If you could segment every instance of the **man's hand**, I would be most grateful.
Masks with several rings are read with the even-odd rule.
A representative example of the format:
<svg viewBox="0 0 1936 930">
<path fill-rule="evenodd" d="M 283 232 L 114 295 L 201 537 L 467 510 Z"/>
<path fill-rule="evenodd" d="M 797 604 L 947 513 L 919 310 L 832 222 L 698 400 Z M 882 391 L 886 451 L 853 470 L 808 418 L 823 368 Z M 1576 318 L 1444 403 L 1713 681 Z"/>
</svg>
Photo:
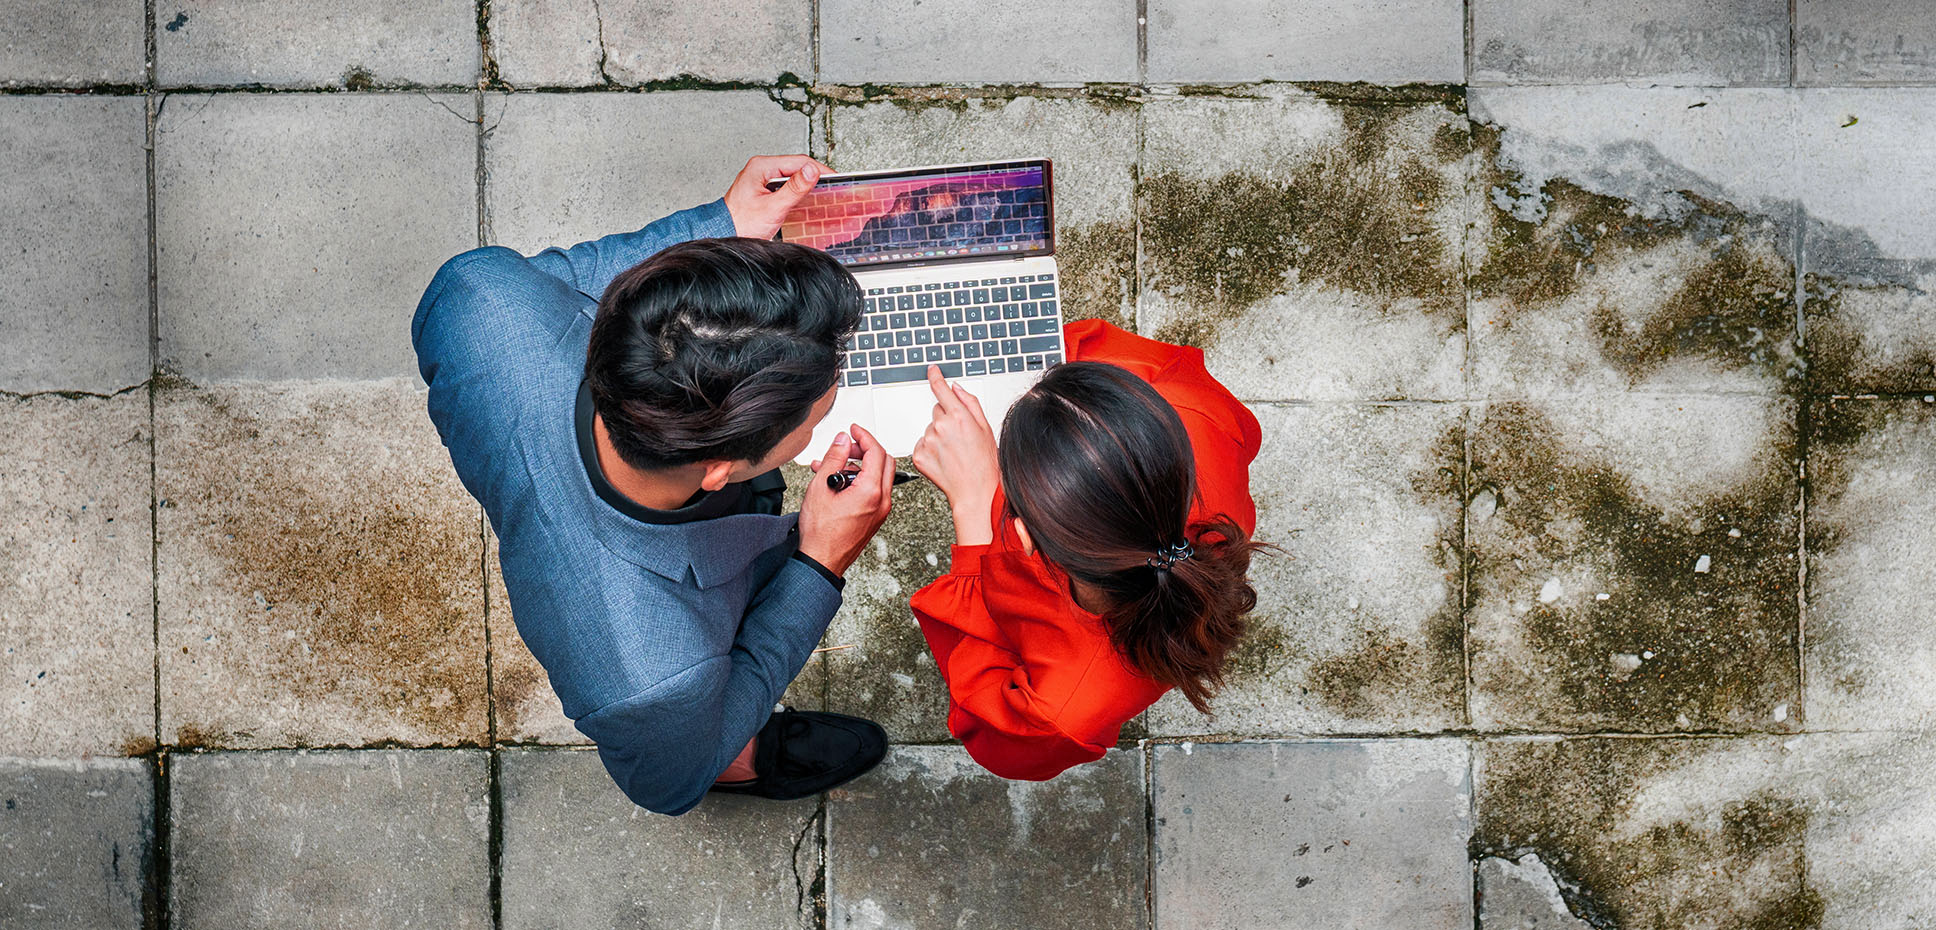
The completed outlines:
<svg viewBox="0 0 1936 930">
<path fill-rule="evenodd" d="M 928 380 L 937 402 L 929 425 L 911 454 L 916 467 L 947 496 L 953 514 L 958 545 L 982 545 L 993 541 L 991 506 L 1000 479 L 995 438 L 976 397 L 944 379 L 937 366 L 928 366 Z"/>
<path fill-rule="evenodd" d="M 777 233 L 785 216 L 816 184 L 821 174 L 831 172 L 830 168 L 806 155 L 754 156 L 736 177 L 723 197 L 739 236 L 770 239 Z M 789 179 L 776 190 L 768 190 L 767 183 L 780 178 Z"/>
<path fill-rule="evenodd" d="M 818 463 L 804 497 L 799 520 L 800 552 L 838 575 L 843 575 L 889 515 L 894 474 L 893 460 L 873 435 L 857 425 L 852 425 L 852 440 L 847 433 L 840 434 Z M 850 486 L 837 493 L 827 485 L 827 476 L 846 469 L 849 459 L 859 458 L 862 467 Z"/>
</svg>

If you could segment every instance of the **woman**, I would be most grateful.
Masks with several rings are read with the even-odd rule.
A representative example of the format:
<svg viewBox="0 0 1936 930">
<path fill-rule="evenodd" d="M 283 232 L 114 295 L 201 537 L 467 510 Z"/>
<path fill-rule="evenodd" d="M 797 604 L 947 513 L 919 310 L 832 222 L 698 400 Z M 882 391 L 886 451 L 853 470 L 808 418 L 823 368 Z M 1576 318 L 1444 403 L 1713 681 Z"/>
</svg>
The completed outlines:
<svg viewBox="0 0 1936 930">
<path fill-rule="evenodd" d="M 984 767 L 1006 778 L 1041 780 L 1100 757 L 1117 741 L 1121 726 L 1173 687 L 1206 713 L 1228 652 L 1242 634 L 1256 595 L 1246 580 L 1255 520 L 1247 469 L 1260 447 L 1256 418 L 1204 370 L 1201 351 L 1147 340 L 1093 319 L 1064 327 L 1069 362 L 1053 369 L 1007 413 L 999 446 L 974 396 L 929 372 L 938 403 L 933 421 L 912 454 L 915 464 L 949 499 L 956 532 L 950 572 L 914 595 L 912 607 L 950 692 L 949 729 Z"/>
</svg>

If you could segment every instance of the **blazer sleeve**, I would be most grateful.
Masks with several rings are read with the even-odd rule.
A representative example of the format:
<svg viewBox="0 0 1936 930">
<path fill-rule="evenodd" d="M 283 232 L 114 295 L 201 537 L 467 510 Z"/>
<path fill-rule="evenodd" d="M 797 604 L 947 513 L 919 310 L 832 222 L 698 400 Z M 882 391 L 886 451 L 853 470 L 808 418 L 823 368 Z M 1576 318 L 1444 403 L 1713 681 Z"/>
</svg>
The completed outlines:
<svg viewBox="0 0 1936 930">
<path fill-rule="evenodd" d="M 1102 758 L 1107 747 L 1086 743 L 1067 734 L 1053 721 L 1056 710 L 1032 687 L 1029 668 L 990 615 L 983 597 L 978 555 L 964 560 L 961 549 L 973 552 L 987 547 L 958 547 L 952 571 L 919 591 L 910 604 L 950 694 L 949 728 L 976 761 L 992 773 L 1008 779 L 1046 780 L 1073 766 Z"/>
<path fill-rule="evenodd" d="M 841 602 L 840 592 L 809 565 L 790 558 L 750 603 L 741 632 L 729 653 L 701 661 L 645 691 L 596 710 L 576 721 L 577 728 L 596 743 L 606 770 L 628 798 L 641 807 L 661 814 L 680 815 L 700 803 L 711 784 L 765 724 L 776 702 L 807 661 Z"/>
</svg>

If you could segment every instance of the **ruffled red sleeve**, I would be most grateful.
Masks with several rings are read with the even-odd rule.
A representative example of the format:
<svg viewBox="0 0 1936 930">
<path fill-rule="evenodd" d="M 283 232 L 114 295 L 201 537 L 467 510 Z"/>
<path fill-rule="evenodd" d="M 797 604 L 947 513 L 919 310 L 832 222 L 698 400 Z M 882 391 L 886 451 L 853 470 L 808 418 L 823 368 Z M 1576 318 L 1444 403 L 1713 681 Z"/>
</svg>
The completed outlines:
<svg viewBox="0 0 1936 930">
<path fill-rule="evenodd" d="M 953 570 L 916 593 L 910 603 L 950 693 L 949 728 L 976 761 L 992 773 L 1010 779 L 1045 780 L 1070 767 L 1101 758 L 1107 747 L 1068 735 L 1054 722 L 1068 698 L 1060 693 L 1044 693 L 1038 676 L 1066 679 L 1072 671 L 1078 679 L 1084 670 L 1069 669 L 1067 651 L 1054 648 L 1060 638 L 1051 631 L 1061 625 L 1060 605 L 1042 603 L 1038 616 L 1011 616 L 1014 604 L 1006 604 L 1001 624 L 990 613 L 980 563 L 991 547 L 956 547 Z M 1013 647 L 1008 630 L 1017 630 L 1021 640 L 1030 629 L 1049 631 L 1049 635 L 1030 638 L 1032 659 L 1026 663 Z"/>
</svg>

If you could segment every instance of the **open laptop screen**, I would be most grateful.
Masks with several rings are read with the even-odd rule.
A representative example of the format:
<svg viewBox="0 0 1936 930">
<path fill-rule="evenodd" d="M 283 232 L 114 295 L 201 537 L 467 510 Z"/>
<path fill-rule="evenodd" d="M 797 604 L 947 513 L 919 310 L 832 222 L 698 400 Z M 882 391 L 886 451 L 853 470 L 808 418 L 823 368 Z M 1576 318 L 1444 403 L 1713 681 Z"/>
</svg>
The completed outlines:
<svg viewBox="0 0 1936 930">
<path fill-rule="evenodd" d="M 1052 216 L 1049 161 L 1031 160 L 824 176 L 813 191 L 784 219 L 780 238 L 828 251 L 844 265 L 859 266 L 904 262 L 1046 254 L 1052 251 Z"/>
</svg>

